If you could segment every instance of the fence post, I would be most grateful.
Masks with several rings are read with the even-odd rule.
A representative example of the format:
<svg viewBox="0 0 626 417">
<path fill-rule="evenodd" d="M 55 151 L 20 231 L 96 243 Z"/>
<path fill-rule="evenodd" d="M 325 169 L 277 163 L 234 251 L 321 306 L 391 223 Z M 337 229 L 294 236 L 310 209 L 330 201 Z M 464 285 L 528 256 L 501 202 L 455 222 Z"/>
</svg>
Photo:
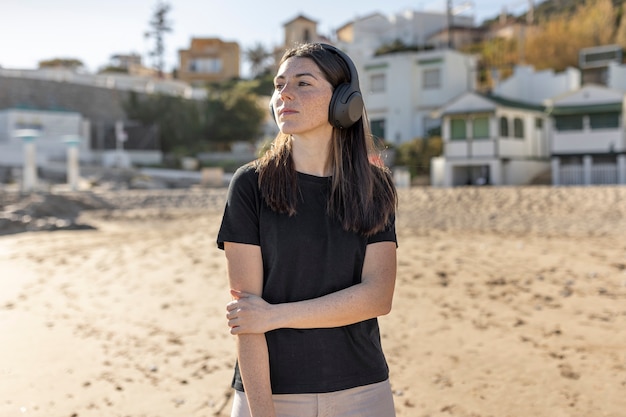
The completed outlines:
<svg viewBox="0 0 626 417">
<path fill-rule="evenodd" d="M 551 161 L 552 181 L 552 186 L 556 186 L 560 185 L 560 158 L 556 157 L 553 157 Z"/>
</svg>

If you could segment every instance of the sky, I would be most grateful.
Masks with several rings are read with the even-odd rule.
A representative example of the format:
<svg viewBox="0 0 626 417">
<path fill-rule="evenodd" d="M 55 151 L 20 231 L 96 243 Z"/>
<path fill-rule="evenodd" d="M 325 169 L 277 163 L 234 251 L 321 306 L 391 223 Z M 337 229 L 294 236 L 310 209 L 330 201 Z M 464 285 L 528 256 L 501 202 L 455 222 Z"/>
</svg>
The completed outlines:
<svg viewBox="0 0 626 417">
<path fill-rule="evenodd" d="M 136 53 L 142 55 L 145 66 L 153 64 L 147 53 L 154 47 L 154 40 L 143 35 L 150 29 L 149 24 L 159 0 L 0 0 L 0 67 L 14 69 L 36 69 L 39 61 L 54 58 L 70 58 L 82 61 L 90 73 L 108 64 L 112 55 Z M 290 0 L 167 0 L 171 7 L 169 18 L 173 30 L 164 36 L 166 72 L 174 68 L 178 60 L 178 50 L 188 48 L 192 37 L 217 37 L 225 41 L 237 41 L 242 51 L 259 43 L 269 49 L 283 42 L 283 24 L 301 14 L 318 22 L 318 33 L 329 35 L 349 21 L 378 12 L 388 16 L 407 10 L 445 12 L 446 0 L 407 1 L 402 0 L 316 0 L 305 2 Z M 526 11 L 529 0 L 452 0 L 453 7 L 471 6 L 462 13 L 473 15 L 477 24 L 500 13 L 504 8 L 510 13 L 518 14 Z M 246 72 L 248 64 L 242 61 L 242 73 Z"/>
</svg>

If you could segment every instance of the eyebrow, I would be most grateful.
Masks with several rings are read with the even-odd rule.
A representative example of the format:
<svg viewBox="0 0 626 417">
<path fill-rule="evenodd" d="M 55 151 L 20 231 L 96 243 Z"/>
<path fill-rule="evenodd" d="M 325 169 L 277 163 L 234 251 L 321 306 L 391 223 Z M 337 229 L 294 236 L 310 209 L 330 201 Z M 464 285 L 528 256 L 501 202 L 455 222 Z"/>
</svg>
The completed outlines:
<svg viewBox="0 0 626 417">
<path fill-rule="evenodd" d="M 305 72 L 306 73 L 301 73 L 295 74 L 294 78 L 300 78 L 305 76 L 309 76 L 315 79 L 317 79 L 317 77 L 311 73 Z M 280 79 L 282 79 L 287 78 L 283 75 L 279 75 L 274 78 L 275 80 Z"/>
</svg>

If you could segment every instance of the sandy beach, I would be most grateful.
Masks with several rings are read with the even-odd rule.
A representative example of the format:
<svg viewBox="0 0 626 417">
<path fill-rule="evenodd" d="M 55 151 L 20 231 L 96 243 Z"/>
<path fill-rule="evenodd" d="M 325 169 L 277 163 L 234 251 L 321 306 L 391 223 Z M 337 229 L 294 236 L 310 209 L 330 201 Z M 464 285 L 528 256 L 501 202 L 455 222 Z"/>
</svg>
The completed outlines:
<svg viewBox="0 0 626 417">
<path fill-rule="evenodd" d="M 538 186 L 400 190 L 400 206 L 397 221 L 399 265 L 393 311 L 380 320 L 398 417 L 626 417 L 626 187 L 548 187 Z M 224 256 L 214 245 L 223 206 L 224 190 L 153 193 L 130 192 L 103 195 L 107 209 L 81 211 L 80 221 L 91 226 L 82 230 L 34 231 L 0 236 L 0 417 L 25 416 L 62 417 L 116 416 L 124 417 L 229 416 L 234 346 L 224 316 L 229 297 Z"/>
</svg>

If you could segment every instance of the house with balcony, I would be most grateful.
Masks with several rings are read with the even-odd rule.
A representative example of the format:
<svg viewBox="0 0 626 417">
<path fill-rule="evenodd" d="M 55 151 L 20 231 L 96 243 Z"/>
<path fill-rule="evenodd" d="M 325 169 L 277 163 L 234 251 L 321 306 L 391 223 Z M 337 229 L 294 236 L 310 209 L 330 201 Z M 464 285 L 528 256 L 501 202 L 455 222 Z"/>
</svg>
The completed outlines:
<svg viewBox="0 0 626 417">
<path fill-rule="evenodd" d="M 626 184 L 626 144 L 624 120 L 624 92 L 599 85 L 587 85 L 578 90 L 555 98 L 549 101 L 547 111 L 553 123 L 551 143 L 551 160 L 552 180 L 554 185 L 583 185 Z"/>
<path fill-rule="evenodd" d="M 519 185 L 529 183 L 533 178 L 549 168 L 548 125 L 544 106 L 505 99 L 500 97 L 483 95 L 475 92 L 468 92 L 453 100 L 438 111 L 438 116 L 442 118 L 442 137 L 444 144 L 444 153 L 442 157 L 434 158 L 431 163 L 431 185 L 445 187 L 465 185 Z"/>
<path fill-rule="evenodd" d="M 398 52 L 375 56 L 364 61 L 359 79 L 373 134 L 379 138 L 396 145 L 418 138 L 427 137 L 432 130 L 440 127 L 441 121 L 432 115 L 434 111 L 461 94 L 475 89 L 475 79 L 476 57 L 453 50 L 441 49 L 416 52 Z"/>
</svg>

